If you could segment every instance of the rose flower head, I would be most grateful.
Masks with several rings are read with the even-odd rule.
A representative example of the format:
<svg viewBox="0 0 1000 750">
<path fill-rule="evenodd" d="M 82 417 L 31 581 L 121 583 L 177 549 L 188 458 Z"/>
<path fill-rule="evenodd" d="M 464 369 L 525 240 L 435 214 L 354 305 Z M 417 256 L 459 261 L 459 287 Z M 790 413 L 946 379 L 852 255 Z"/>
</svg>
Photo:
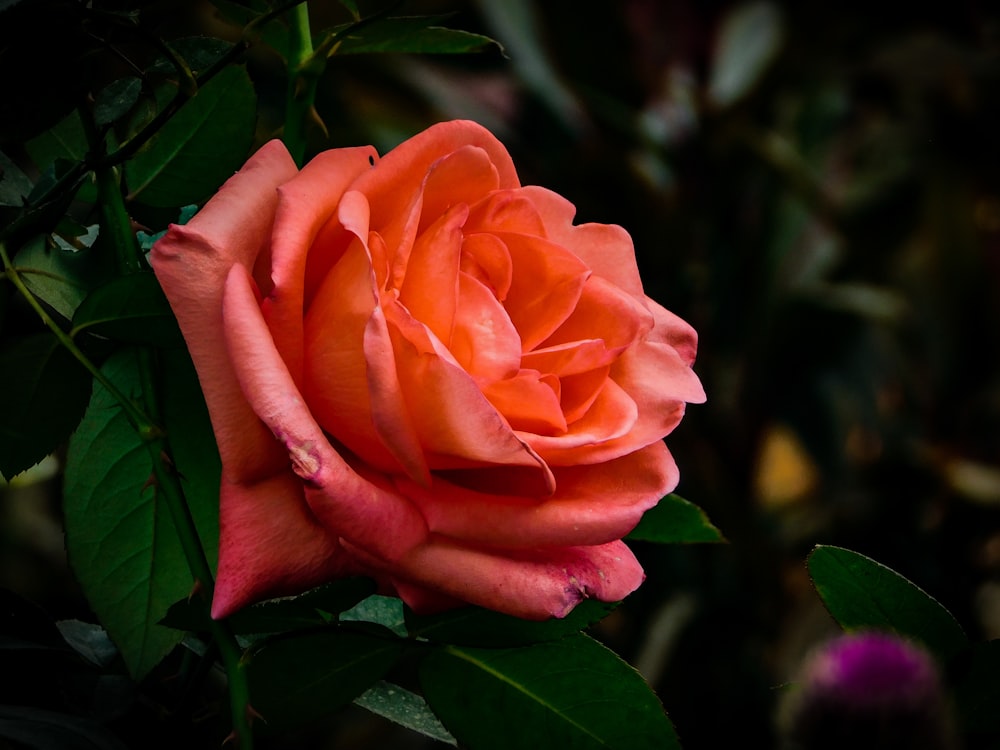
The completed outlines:
<svg viewBox="0 0 1000 750">
<path fill-rule="evenodd" d="M 469 121 L 433 125 L 380 158 L 372 147 L 334 149 L 319 154 L 300 171 L 278 140 L 264 145 L 186 226 L 172 226 L 151 252 L 152 265 L 180 324 L 203 388 L 222 461 L 219 568 L 212 615 L 219 618 L 257 600 L 300 592 L 338 577 L 366 574 L 420 612 L 471 603 L 525 618 L 562 617 L 586 596 L 616 602 L 641 584 L 644 572 L 621 539 L 678 480 L 677 468 L 662 439 L 677 426 L 688 402 L 704 401 L 702 386 L 691 368 L 697 344 L 693 328 L 644 295 L 629 234 L 617 225 L 573 224 L 574 206 L 543 187 L 522 187 L 508 152 L 488 131 Z"/>
</svg>

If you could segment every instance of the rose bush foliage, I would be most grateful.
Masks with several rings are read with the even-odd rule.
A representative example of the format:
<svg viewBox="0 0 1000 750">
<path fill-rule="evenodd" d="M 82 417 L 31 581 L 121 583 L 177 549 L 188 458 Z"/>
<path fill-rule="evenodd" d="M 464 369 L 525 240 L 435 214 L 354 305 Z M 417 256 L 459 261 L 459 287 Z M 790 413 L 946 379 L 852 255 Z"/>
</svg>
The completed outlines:
<svg viewBox="0 0 1000 750">
<path fill-rule="evenodd" d="M 220 561 L 212 615 L 220 618 L 257 599 L 299 592 L 342 575 L 367 574 L 421 612 L 467 602 L 532 619 L 564 615 L 585 596 L 617 601 L 640 585 L 644 572 L 621 539 L 678 480 L 677 468 L 662 439 L 678 425 L 687 403 L 705 399 L 692 368 L 697 339 L 691 327 L 643 294 L 630 236 L 618 226 L 573 223 L 573 204 L 546 189 L 521 186 L 508 152 L 490 133 L 472 122 L 437 124 L 379 158 L 371 147 L 324 151 L 299 171 L 280 142 L 268 142 L 185 226 L 172 226 L 151 252 L 152 265 L 174 309 L 199 374 L 222 458 Z"/>
</svg>

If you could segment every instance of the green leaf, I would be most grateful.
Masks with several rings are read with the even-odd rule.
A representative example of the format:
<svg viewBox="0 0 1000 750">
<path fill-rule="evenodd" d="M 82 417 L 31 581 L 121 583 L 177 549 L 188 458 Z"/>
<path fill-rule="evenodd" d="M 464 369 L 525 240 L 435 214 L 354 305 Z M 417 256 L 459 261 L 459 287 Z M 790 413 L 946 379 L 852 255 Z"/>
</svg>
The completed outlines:
<svg viewBox="0 0 1000 750">
<path fill-rule="evenodd" d="M 15 258 L 15 265 L 25 284 L 32 293 L 58 314 L 69 320 L 90 289 L 97 284 L 103 274 L 103 265 L 94 252 L 88 247 L 79 250 L 60 247 L 49 247 L 44 236 L 40 236 L 25 245 Z"/>
<path fill-rule="evenodd" d="M 95 97 L 94 110 L 94 120 L 99 127 L 110 124 L 125 116 L 138 100 L 142 86 L 141 80 L 135 76 L 129 76 L 113 82 L 100 91 Z"/>
<path fill-rule="evenodd" d="M 175 317 L 154 275 L 150 271 L 116 277 L 92 291 L 74 312 L 71 335 L 75 336 L 84 331 L 121 342 L 168 346 L 181 344 L 183 339 Z"/>
<path fill-rule="evenodd" d="M 327 715 L 356 698 L 383 676 L 395 663 L 403 648 L 402 642 L 392 637 L 383 638 L 368 634 L 330 629 L 322 632 L 306 633 L 268 639 L 256 645 L 249 659 L 247 671 L 254 708 L 261 714 L 270 729 L 297 727 Z"/>
<path fill-rule="evenodd" d="M 384 596 L 376 594 L 368 597 L 350 609 L 341 613 L 339 619 L 343 622 L 363 622 L 374 623 L 383 627 L 401 637 L 407 637 L 404 609 L 401 600 L 395 597 Z"/>
<path fill-rule="evenodd" d="M 173 207 L 199 202 L 208 196 L 244 162 L 252 142 L 255 122 L 256 104 L 254 89 L 246 70 L 238 65 L 224 70 L 201 88 L 126 165 L 126 176 L 131 198 L 153 207 Z"/>
<path fill-rule="evenodd" d="M 82 417 L 90 396 L 91 375 L 59 342 L 53 334 L 46 332 L 7 342 L 0 349 L 0 375 L 5 402 L 0 413 L 0 474 L 9 479 L 40 461 L 67 439 Z"/>
<path fill-rule="evenodd" d="M 221 463 L 208 411 L 194 366 L 186 348 L 159 351 L 158 367 L 162 374 L 160 385 L 163 412 L 162 417 L 171 455 L 181 481 L 181 485 L 209 563 L 214 570 L 217 564 L 219 532 L 219 497 L 221 477 Z"/>
<path fill-rule="evenodd" d="M 89 149 L 88 143 L 79 113 L 75 110 L 49 130 L 37 136 L 25 144 L 28 154 L 39 170 L 43 172 L 56 163 L 58 159 L 74 162 L 83 161 Z M 77 196 L 80 201 L 95 202 L 97 197 L 96 186 L 91 175 L 84 183 Z"/>
<path fill-rule="evenodd" d="M 457 747 L 457 741 L 444 727 L 422 697 L 398 685 L 380 680 L 364 693 L 354 700 L 355 704 L 364 708 L 371 712 L 430 738 Z"/>
<path fill-rule="evenodd" d="M 68 645 L 91 663 L 100 667 L 108 667 L 118 655 L 118 651 L 104 629 L 99 625 L 74 619 L 57 621 L 56 626 Z"/>
<path fill-rule="evenodd" d="M 184 37 L 170 41 L 170 46 L 176 54 L 182 58 L 190 70 L 195 74 L 205 71 L 225 55 L 232 48 L 232 44 L 224 40 L 212 37 Z M 146 73 L 174 73 L 176 69 L 172 63 L 165 57 L 158 57 L 148 69 Z"/>
<path fill-rule="evenodd" d="M 895 571 L 859 553 L 833 546 L 817 546 L 808 557 L 807 566 L 814 585 L 831 616 L 846 630 L 876 628 L 892 630 L 901 635 L 919 640 L 945 661 L 968 647 L 967 637 L 955 619 L 940 603 Z"/>
<path fill-rule="evenodd" d="M 626 538 L 631 540 L 668 543 L 724 542 L 725 539 L 721 533 L 709 520 L 706 515 L 700 508 L 676 494 L 670 494 L 661 499 L 657 505 L 645 513 L 637 526 Z"/>
<path fill-rule="evenodd" d="M 68 559 L 90 605 L 118 647 L 132 676 L 141 680 L 180 640 L 182 633 L 157 625 L 171 604 L 191 592 L 192 579 L 168 510 L 147 482 L 151 473 L 150 456 L 113 396 L 98 383 L 80 427 L 70 441 L 66 467 L 64 493 L 64 513 Z M 140 396 L 135 352 L 125 349 L 112 356 L 101 370 L 129 399 Z"/>
<path fill-rule="evenodd" d="M 437 19 L 432 17 L 402 17 L 381 19 L 362 26 L 356 31 L 349 31 L 354 24 L 345 24 L 329 29 L 323 36 L 337 35 L 346 32 L 336 48 L 336 54 L 406 53 L 460 54 L 483 51 L 491 47 L 502 49 L 498 42 L 488 37 L 464 31 L 433 25 Z"/>
<path fill-rule="evenodd" d="M 227 619 L 228 624 L 234 633 L 241 635 L 260 634 L 273 634 L 324 626 L 330 623 L 331 616 L 351 608 L 361 600 L 372 593 L 375 587 L 374 581 L 367 578 L 350 578 L 328 584 L 300 595 L 262 602 L 242 609 Z M 204 631 L 208 629 L 204 608 L 193 606 L 185 599 L 171 606 L 161 624 L 178 629 L 190 631 Z"/>
<path fill-rule="evenodd" d="M 420 679 L 428 703 L 459 742 L 473 750 L 549 748 L 580 750 L 595 748 L 615 748 L 635 750 L 680 748 L 672 726 L 653 691 L 636 671 L 609 650 L 583 634 L 555 641 L 511 649 L 479 649 L 451 646 L 436 650 L 421 662 Z"/>
<path fill-rule="evenodd" d="M 31 181 L 23 171 L 5 154 L 0 151 L 0 206 L 8 206 L 19 207 L 23 205 L 24 199 L 31 191 L 32 187 Z"/>
<path fill-rule="evenodd" d="M 75 161 L 83 161 L 88 150 L 88 145 L 82 121 L 78 112 L 74 111 L 49 130 L 27 142 L 25 148 L 37 167 L 42 170 L 59 158 Z"/>
<path fill-rule="evenodd" d="M 461 645 L 487 647 L 513 647 L 554 640 L 576 633 L 602 619 L 615 608 L 615 604 L 586 599 L 579 604 L 564 618 L 535 622 L 476 607 L 468 607 L 428 616 L 418 616 L 410 611 L 406 611 L 406 622 L 411 635 L 434 642 Z"/>
</svg>

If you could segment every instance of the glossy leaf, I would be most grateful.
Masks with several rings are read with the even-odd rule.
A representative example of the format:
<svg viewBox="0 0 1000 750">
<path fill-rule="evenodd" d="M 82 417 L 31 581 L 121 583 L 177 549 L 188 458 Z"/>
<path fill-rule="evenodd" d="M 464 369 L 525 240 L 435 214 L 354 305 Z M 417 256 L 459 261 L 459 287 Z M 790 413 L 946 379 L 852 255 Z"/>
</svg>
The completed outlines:
<svg viewBox="0 0 1000 750">
<path fill-rule="evenodd" d="M 198 36 L 199 37 L 185 37 L 170 41 L 170 46 L 176 54 L 180 56 L 191 71 L 196 74 L 205 71 L 220 59 L 232 48 L 232 44 L 222 39 Z M 165 57 L 160 57 L 148 68 L 146 72 L 171 73 L 175 72 L 175 66 Z"/>
<path fill-rule="evenodd" d="M 100 91 L 95 97 L 94 108 L 94 119 L 97 125 L 101 126 L 110 124 L 125 116 L 138 100 L 142 86 L 141 80 L 135 76 L 129 76 L 113 82 Z"/>
<path fill-rule="evenodd" d="M 25 146 L 29 155 L 40 170 L 52 163 L 58 158 L 74 161 L 80 161 L 84 159 L 88 150 L 87 140 L 79 113 L 75 111 L 44 133 L 30 140 Z"/>
<path fill-rule="evenodd" d="M 706 514 L 698 507 L 676 494 L 671 494 L 664 497 L 656 506 L 645 513 L 637 526 L 626 538 L 631 540 L 667 543 L 724 542 L 725 539 L 721 533 L 709 520 Z"/>
<path fill-rule="evenodd" d="M 203 86 L 126 165 L 126 175 L 131 198 L 150 206 L 171 207 L 195 203 L 208 196 L 244 162 L 252 142 L 255 121 L 256 105 L 253 86 L 245 69 L 233 66 L 224 70 Z"/>
<path fill-rule="evenodd" d="M 217 563 L 219 528 L 219 495 L 221 464 L 207 408 L 194 367 L 186 348 L 159 351 L 157 366 L 162 375 L 160 382 L 163 410 L 162 421 L 166 431 L 171 455 L 180 477 L 182 489 L 210 565 L 214 570 Z"/>
<path fill-rule="evenodd" d="M 19 207 L 23 205 L 24 198 L 31 192 L 32 186 L 31 180 L 27 176 L 6 154 L 0 152 L 0 206 L 6 206 Z"/>
<path fill-rule="evenodd" d="M 89 149 L 83 125 L 78 112 L 74 111 L 56 125 L 26 143 L 24 147 L 35 164 L 42 173 L 59 159 L 71 162 L 83 161 Z M 89 176 L 77 196 L 81 200 L 92 202 L 96 200 L 96 185 Z"/>
<path fill-rule="evenodd" d="M 427 616 L 419 616 L 408 610 L 406 614 L 408 628 L 411 635 L 434 642 L 459 645 L 486 647 L 513 647 L 554 640 L 576 633 L 601 620 L 615 608 L 615 604 L 586 599 L 579 604 L 564 618 L 539 622 L 531 621 L 476 607 L 468 607 Z"/>
<path fill-rule="evenodd" d="M 56 625 L 65 641 L 75 651 L 96 666 L 103 667 L 109 666 L 118 655 L 118 651 L 105 630 L 99 625 L 74 619 L 57 621 Z"/>
<path fill-rule="evenodd" d="M 273 634 L 323 626 L 329 624 L 331 616 L 349 609 L 373 592 L 376 584 L 369 578 L 351 578 L 334 582 L 297 596 L 271 600 L 255 604 L 240 610 L 226 620 L 234 633 L 242 635 L 257 634 Z M 193 606 L 185 599 L 171 606 L 162 622 L 166 626 L 182 630 L 195 631 L 207 630 L 204 608 Z"/>
<path fill-rule="evenodd" d="M 340 620 L 344 622 L 365 622 L 377 624 L 389 630 L 400 637 L 406 637 L 407 633 L 403 604 L 400 599 L 376 594 L 368 597 L 350 609 L 340 614 Z"/>
<path fill-rule="evenodd" d="M 398 724 L 437 741 L 456 746 L 458 742 L 444 727 L 422 697 L 398 685 L 381 680 L 353 701 L 355 704 Z"/>
<path fill-rule="evenodd" d="M 113 397 L 97 384 L 81 426 L 71 439 L 67 459 L 64 493 L 64 515 L 69 562 L 90 605 L 118 647 L 132 676 L 140 680 L 179 642 L 181 634 L 157 624 L 171 604 L 189 593 L 193 582 L 167 508 L 147 482 L 151 472 L 150 456 Z M 136 398 L 139 394 L 134 351 L 125 349 L 113 356 L 101 370 L 127 397 Z"/>
<path fill-rule="evenodd" d="M 807 566 L 814 585 L 831 616 L 846 630 L 869 628 L 889 629 L 903 636 L 918 639 L 945 661 L 968 647 L 967 637 L 954 617 L 936 600 L 895 571 L 859 553 L 833 546 L 817 546 L 809 556 Z"/>
<path fill-rule="evenodd" d="M 83 301 L 74 313 L 72 335 L 76 336 L 84 331 L 125 343 L 139 343 L 160 346 L 180 345 L 183 339 L 172 311 L 154 275 L 149 271 L 114 278 L 91 292 Z"/>
<path fill-rule="evenodd" d="M 362 26 L 355 31 L 351 30 L 352 23 L 327 30 L 326 35 L 344 34 L 336 48 L 336 54 L 405 53 L 461 54 L 482 51 L 492 47 L 502 49 L 496 41 L 485 36 L 464 31 L 434 25 L 437 19 L 428 17 L 383 18 Z"/>
<path fill-rule="evenodd" d="M 67 439 L 82 417 L 90 396 L 92 375 L 58 342 L 54 335 L 46 332 L 15 340 L 7 340 L 0 349 L 0 372 L 5 400 L 4 408 L 0 412 L 0 474 L 9 479 L 40 461 Z"/>
<path fill-rule="evenodd" d="M 297 727 L 327 715 L 356 698 L 385 675 L 395 662 L 402 650 L 402 642 L 387 633 L 385 638 L 341 629 L 329 629 L 322 632 L 299 634 L 269 639 L 258 644 L 249 658 L 247 672 L 255 710 L 261 714 L 270 729 Z"/>
<path fill-rule="evenodd" d="M 96 285 L 101 276 L 101 262 L 89 248 L 69 250 L 62 247 L 50 247 L 43 237 L 37 237 L 26 245 L 16 256 L 15 265 L 28 289 L 47 306 L 66 319 L 71 319 L 76 309 L 92 287 Z"/>
<path fill-rule="evenodd" d="M 628 748 L 632 750 L 680 748 L 674 730 L 654 692 L 634 669 L 602 645 L 582 634 L 555 641 L 510 649 L 479 649 L 455 646 L 440 648 L 422 661 L 419 676 L 428 703 L 459 742 L 473 750 L 548 748 L 580 750 L 595 748 Z"/>
</svg>

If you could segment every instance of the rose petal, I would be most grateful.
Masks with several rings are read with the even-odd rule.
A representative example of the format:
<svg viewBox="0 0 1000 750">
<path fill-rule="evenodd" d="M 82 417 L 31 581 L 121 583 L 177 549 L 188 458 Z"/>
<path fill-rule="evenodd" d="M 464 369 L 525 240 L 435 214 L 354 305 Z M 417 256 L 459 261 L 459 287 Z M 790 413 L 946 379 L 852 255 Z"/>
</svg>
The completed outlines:
<svg viewBox="0 0 1000 750">
<path fill-rule="evenodd" d="M 390 301 L 384 307 L 395 354 L 402 393 L 431 469 L 461 468 L 486 464 L 514 465 L 535 467 L 548 477 L 552 477 L 543 461 L 522 441 L 484 396 L 481 390 L 447 350 L 426 328 L 412 318 L 402 305 Z"/>
<path fill-rule="evenodd" d="M 572 222 L 576 212 L 575 206 L 562 196 L 547 189 L 536 186 L 525 186 L 522 190 L 523 195 L 534 205 L 544 223 L 548 238 L 572 251 L 598 275 L 637 299 L 645 297 L 635 258 L 633 242 L 628 233 L 620 226 L 590 223 L 574 226 Z"/>
<path fill-rule="evenodd" d="M 497 235 L 506 245 L 510 252 L 514 269 L 512 283 L 504 305 L 521 338 L 524 350 L 529 351 L 547 339 L 570 316 L 577 304 L 590 271 L 580 260 L 567 251 L 542 239 L 522 235 L 501 233 Z"/>
<path fill-rule="evenodd" d="M 621 458 L 597 465 L 559 468 L 555 470 L 556 490 L 552 497 L 541 499 L 498 495 L 491 486 L 484 485 L 481 492 L 455 485 L 436 477 L 432 485 L 425 489 L 402 477 L 396 483 L 402 493 L 418 505 L 431 532 L 459 539 L 465 543 L 508 549 L 518 549 L 548 546 L 575 546 L 596 545 L 619 539 L 633 529 L 645 512 L 676 487 L 679 475 L 672 457 L 662 441 L 653 444 Z"/>
<path fill-rule="evenodd" d="M 452 121 L 437 124 L 405 141 L 386 154 L 376 167 L 363 175 L 354 183 L 354 188 L 366 195 L 372 207 L 371 226 L 382 235 L 387 247 L 406 258 L 417 231 L 424 184 L 432 165 L 443 157 L 465 147 L 476 147 L 485 152 L 496 171 L 499 188 L 519 187 L 516 170 L 504 146 L 482 126 L 469 121 Z M 400 269 L 394 265 L 392 281 L 396 289 L 401 280 Z"/>
<path fill-rule="evenodd" d="M 653 331 L 646 337 L 648 341 L 668 344 L 676 350 L 683 363 L 690 367 L 695 361 L 698 342 L 698 336 L 693 327 L 676 315 L 663 307 L 652 299 L 646 298 L 646 304 L 653 316 L 655 323 Z M 700 403 L 699 400 L 692 403 Z"/>
<path fill-rule="evenodd" d="M 560 387 L 559 380 L 553 375 L 544 375 L 532 370 L 521 370 L 515 376 L 490 383 L 483 388 L 484 395 L 505 418 L 514 430 L 547 435 L 556 435 L 565 433 L 567 426 L 560 403 L 559 392 Z"/>
<path fill-rule="evenodd" d="M 474 604 L 525 619 L 542 620 L 552 617 L 563 617 L 584 598 L 595 598 L 604 601 L 619 601 L 637 588 L 644 578 L 642 568 L 626 545 L 619 541 L 593 547 L 569 547 L 524 551 L 518 556 L 494 553 L 484 549 L 463 546 L 445 538 L 436 538 L 418 547 L 385 572 L 396 579 Z M 375 568 L 379 562 L 356 547 L 347 545 L 351 552 Z M 406 602 L 412 606 L 421 606 L 422 598 Z M 399 593 L 404 596 L 413 589 L 400 586 Z"/>
<path fill-rule="evenodd" d="M 599 339 L 584 339 L 538 348 L 529 352 L 525 352 L 522 358 L 522 365 L 527 368 L 555 374 L 563 377 L 588 372 L 608 365 L 608 352 L 604 341 Z"/>
<path fill-rule="evenodd" d="M 542 238 L 546 237 L 545 226 L 534 204 L 522 194 L 520 190 L 499 190 L 472 204 L 467 225 L 469 233 L 511 233 Z"/>
<path fill-rule="evenodd" d="M 600 399 L 585 416 L 571 425 L 566 435 L 556 437 L 536 436 L 529 439 L 530 444 L 552 467 L 606 461 L 626 454 L 657 441 L 669 434 L 679 423 L 685 412 L 685 402 L 698 403 L 704 400 L 704 392 L 698 378 L 670 345 L 646 341 L 626 351 L 612 367 L 609 382 L 617 383 L 637 406 L 637 418 L 627 432 L 607 440 L 587 441 L 600 427 L 602 417 L 594 410 L 601 404 Z"/>
<path fill-rule="evenodd" d="M 572 425 L 586 414 L 600 395 L 611 370 L 610 364 L 590 371 L 561 377 L 561 407 L 568 425 Z"/>
<path fill-rule="evenodd" d="M 332 535 L 319 524 L 306 505 L 301 481 L 290 469 L 256 482 L 237 484 L 223 479 L 220 500 L 220 535 L 219 564 L 212 606 L 212 618 L 223 618 L 246 605 L 263 599 L 301 592 L 329 580 L 362 572 L 359 564 L 341 548 L 336 535 Z"/>
<path fill-rule="evenodd" d="M 315 417 L 329 433 L 370 464 L 385 471 L 403 470 L 418 481 L 429 481 L 429 471 L 422 448 L 401 395 L 392 344 L 386 322 L 379 305 L 379 296 L 370 256 L 363 242 L 356 239 L 328 274 L 307 313 L 304 328 L 306 355 L 302 390 Z M 367 230 L 360 203 L 351 215 L 345 207 L 341 213 L 354 232 Z"/>
<path fill-rule="evenodd" d="M 226 327 L 226 341 L 240 385 L 256 413 L 285 448 L 293 471 L 300 477 L 306 488 L 306 499 L 314 514 L 328 531 L 365 547 L 386 560 L 395 559 L 426 538 L 427 532 L 422 516 L 411 503 L 386 487 L 359 475 L 330 444 L 304 402 L 280 356 L 269 337 L 267 328 L 253 294 L 249 277 L 241 267 L 234 267 L 225 286 L 224 311 L 227 320 L 240 322 Z"/>
<path fill-rule="evenodd" d="M 605 379 L 595 400 L 586 413 L 570 425 L 565 434 L 552 436 L 518 432 L 518 434 L 551 466 L 566 466 L 595 463 L 624 455 L 653 442 L 655 438 L 640 444 L 629 441 L 630 450 L 620 448 L 613 452 L 601 449 L 605 445 L 623 446 L 622 440 L 632 432 L 639 418 L 639 409 L 629 394 L 611 379 Z"/>
<path fill-rule="evenodd" d="M 541 344 L 543 348 L 580 340 L 597 339 L 603 341 L 606 352 L 594 363 L 594 367 L 609 364 L 627 347 L 652 328 L 654 324 L 653 316 L 642 303 L 619 289 L 601 277 L 591 276 L 585 283 L 576 307 L 559 328 Z"/>
<path fill-rule="evenodd" d="M 521 339 L 503 307 L 484 284 L 464 273 L 459 273 L 460 294 L 449 350 L 469 375 L 478 383 L 482 385 L 515 376 L 520 369 L 521 355 Z"/>
<path fill-rule="evenodd" d="M 427 227 L 458 205 L 470 205 L 499 187 L 499 174 L 488 153 L 480 147 L 465 145 L 442 157 L 430 166 L 423 186 L 422 219 L 417 233 L 425 231 Z"/>
<path fill-rule="evenodd" d="M 271 255 L 271 276 L 273 285 L 262 304 L 263 312 L 277 347 L 297 384 L 302 380 L 304 293 L 306 259 L 320 229 L 335 212 L 344 192 L 356 177 L 372 167 L 378 155 L 372 147 L 331 149 L 318 154 L 293 178 L 279 188 L 272 238 Z"/>
<path fill-rule="evenodd" d="M 242 395 L 225 349 L 222 314 L 222 297 L 225 278 L 234 263 L 251 270 L 266 250 L 277 199 L 277 188 L 296 174 L 295 164 L 280 141 L 272 141 L 260 149 L 235 176 L 231 177 L 198 214 L 185 226 L 173 225 L 150 253 L 151 264 L 178 320 L 199 376 L 219 448 L 224 475 L 236 481 L 270 475 L 284 460 Z"/>
<path fill-rule="evenodd" d="M 510 288 L 512 277 L 512 262 L 507 246 L 494 235 L 478 233 L 470 234 L 466 230 L 462 251 L 460 270 L 486 285 L 500 302 L 505 300 Z"/>
<path fill-rule="evenodd" d="M 400 288 L 399 299 L 409 310 L 413 317 L 421 321 L 443 342 L 450 342 L 458 305 L 460 256 L 463 242 L 462 227 L 468 215 L 468 207 L 464 204 L 458 204 L 447 211 L 417 237 L 407 263 L 406 275 Z"/>
</svg>

